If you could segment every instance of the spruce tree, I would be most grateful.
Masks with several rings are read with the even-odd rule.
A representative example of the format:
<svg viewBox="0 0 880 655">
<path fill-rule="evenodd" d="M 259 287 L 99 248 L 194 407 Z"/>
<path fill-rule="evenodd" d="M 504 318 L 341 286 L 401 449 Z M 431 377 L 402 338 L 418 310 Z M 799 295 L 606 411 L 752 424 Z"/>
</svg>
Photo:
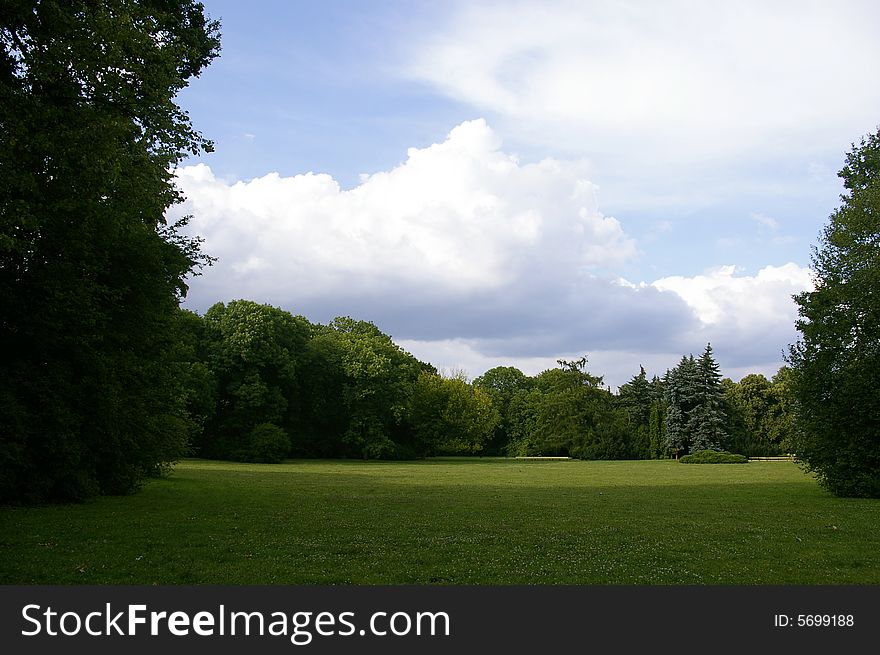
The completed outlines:
<svg viewBox="0 0 880 655">
<path fill-rule="evenodd" d="M 700 450 L 720 450 L 727 440 L 724 406 L 724 396 L 719 368 L 712 355 L 711 345 L 707 345 L 706 349 L 698 361 L 693 355 L 683 356 L 677 367 L 667 373 L 666 386 L 666 438 L 667 446 L 682 453 Z"/>
<path fill-rule="evenodd" d="M 647 423 L 651 405 L 651 391 L 644 367 L 640 367 L 640 373 L 636 375 L 627 383 L 621 386 L 619 396 L 621 404 L 627 412 L 632 422 L 636 425 L 642 425 Z"/>
<path fill-rule="evenodd" d="M 687 449 L 686 417 L 683 408 L 681 372 L 681 365 L 667 372 L 665 378 L 665 385 L 667 409 L 665 419 L 666 444 L 668 449 L 674 452 L 684 454 Z"/>
<path fill-rule="evenodd" d="M 651 407 L 649 415 L 649 439 L 652 459 L 662 459 L 668 457 L 668 449 L 665 425 L 666 407 L 664 383 L 656 374 L 650 383 L 649 390 L 651 401 Z"/>
<path fill-rule="evenodd" d="M 640 459 L 647 459 L 652 457 L 652 453 L 649 423 L 652 405 L 651 390 L 644 367 L 640 367 L 640 373 L 632 378 L 629 382 L 621 386 L 619 396 L 619 403 L 627 414 L 633 439 L 633 455 Z"/>
<path fill-rule="evenodd" d="M 689 418 L 692 451 L 701 450 L 721 450 L 727 441 L 726 415 L 724 409 L 724 395 L 719 367 L 713 356 L 711 344 L 707 344 L 706 348 L 697 362 L 699 377 L 699 389 L 697 402 L 694 407 Z"/>
</svg>

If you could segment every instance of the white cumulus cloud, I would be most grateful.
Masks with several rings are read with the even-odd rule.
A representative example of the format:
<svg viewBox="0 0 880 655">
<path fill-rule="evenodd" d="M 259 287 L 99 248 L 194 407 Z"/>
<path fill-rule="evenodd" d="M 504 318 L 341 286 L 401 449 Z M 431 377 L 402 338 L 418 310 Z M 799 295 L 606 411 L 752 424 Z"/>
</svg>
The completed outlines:
<svg viewBox="0 0 880 655">
<path fill-rule="evenodd" d="M 698 351 L 700 343 L 711 342 L 719 355 L 719 361 L 741 372 L 748 372 L 749 367 L 757 372 L 771 373 L 783 363 L 783 355 L 788 345 L 794 343 L 798 336 L 794 326 L 798 315 L 797 307 L 791 296 L 813 288 L 813 274 L 811 270 L 793 263 L 780 266 L 766 266 L 753 275 L 738 275 L 735 266 L 722 266 L 691 277 L 675 276 L 658 279 L 651 284 L 655 288 L 674 293 L 684 300 L 699 320 L 700 326 L 691 335 L 692 348 Z"/>
<path fill-rule="evenodd" d="M 406 161 L 390 171 L 363 176 L 358 187 L 345 191 L 330 175 L 309 173 L 285 178 L 273 173 L 248 181 L 229 182 L 219 179 L 203 164 L 179 169 L 178 181 L 188 199 L 181 210 L 194 215 L 192 230 L 205 237 L 205 249 L 220 260 L 193 292 L 196 296 L 258 296 L 269 301 L 302 303 L 333 294 L 354 296 L 418 295 L 422 300 L 490 293 L 518 282 L 581 269 L 613 266 L 636 256 L 635 245 L 617 220 L 599 213 L 594 185 L 586 179 L 583 164 L 549 159 L 525 165 L 501 149 L 501 141 L 482 119 L 456 126 L 442 143 L 409 150 Z"/>
<path fill-rule="evenodd" d="M 726 327 L 730 326 L 749 331 L 761 331 L 779 325 L 792 325 L 797 317 L 796 307 L 790 296 L 812 287 L 812 274 L 809 269 L 790 263 L 779 267 L 769 266 L 762 269 L 754 276 L 736 275 L 736 267 L 731 265 L 722 266 L 693 277 L 673 276 L 656 280 L 651 285 L 658 289 L 675 292 L 691 307 L 704 326 Z"/>
</svg>

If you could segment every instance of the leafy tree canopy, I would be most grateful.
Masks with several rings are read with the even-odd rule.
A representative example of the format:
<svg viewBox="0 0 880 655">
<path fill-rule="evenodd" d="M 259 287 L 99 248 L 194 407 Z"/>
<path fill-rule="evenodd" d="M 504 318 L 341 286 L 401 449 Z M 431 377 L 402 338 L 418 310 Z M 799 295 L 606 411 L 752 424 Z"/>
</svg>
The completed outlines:
<svg viewBox="0 0 880 655">
<path fill-rule="evenodd" d="M 185 452 L 188 426 L 174 367 L 178 301 L 186 291 L 185 277 L 210 260 L 200 252 L 199 241 L 181 235 L 181 224 L 166 224 L 165 211 L 181 198 L 173 182 L 173 168 L 186 155 L 211 148 L 173 99 L 219 52 L 218 25 L 206 18 L 201 4 L 185 0 L 110 0 L 103 2 L 44 0 L 38 3 L 9 0 L 0 12 L 0 323 L 0 434 L 0 498 L 31 500 L 83 497 L 95 493 L 127 492 Z"/>
<path fill-rule="evenodd" d="M 820 482 L 837 495 L 880 497 L 880 309 L 880 134 L 880 130 L 867 136 L 847 154 L 845 164 L 839 173 L 845 187 L 841 206 L 832 214 L 812 258 L 816 289 L 795 296 L 800 317 L 796 325 L 801 334 L 800 340 L 790 348 L 791 385 L 796 403 L 797 426 L 794 440 L 797 454 L 808 469 L 816 473 Z"/>
</svg>

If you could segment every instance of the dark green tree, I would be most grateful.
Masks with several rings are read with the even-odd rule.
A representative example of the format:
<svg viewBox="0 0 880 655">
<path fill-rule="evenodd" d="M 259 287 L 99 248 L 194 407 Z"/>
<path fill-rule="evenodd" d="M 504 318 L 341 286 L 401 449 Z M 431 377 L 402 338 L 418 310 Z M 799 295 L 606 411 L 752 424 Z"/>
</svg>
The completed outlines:
<svg viewBox="0 0 880 655">
<path fill-rule="evenodd" d="M 650 455 L 652 459 L 663 459 L 667 457 L 669 449 L 666 435 L 665 420 L 667 407 L 665 397 L 665 386 L 662 380 L 656 374 L 652 379 L 649 389 L 651 400 L 651 407 L 649 415 L 648 427 L 649 433 Z"/>
<path fill-rule="evenodd" d="M 665 404 L 661 401 L 654 401 L 652 404 L 649 419 L 648 427 L 650 454 L 651 459 L 663 459 L 667 457 L 669 448 L 666 436 L 665 417 Z"/>
<path fill-rule="evenodd" d="M 600 387 L 602 379 L 589 373 L 587 369 L 587 358 L 583 357 L 575 361 L 558 360 L 559 368 L 545 370 L 537 376 L 535 384 L 538 393 L 532 399 L 535 404 L 535 420 L 530 440 L 542 455 L 571 455 L 573 450 L 578 451 L 587 434 L 588 425 L 597 408 L 597 395 L 604 392 Z"/>
<path fill-rule="evenodd" d="M 342 437 L 346 455 L 367 458 L 400 458 L 413 456 L 413 431 L 408 418 L 410 397 L 421 372 L 434 370 L 402 349 L 370 322 L 355 320 L 349 317 L 337 317 L 329 326 L 337 349 L 342 377 L 341 406 L 345 413 L 345 430 Z"/>
<path fill-rule="evenodd" d="M 541 440 L 537 426 L 538 412 L 545 393 L 534 386 L 535 378 L 528 378 L 534 382 L 529 388 L 520 389 L 513 393 L 508 404 L 504 419 L 506 423 L 508 432 L 508 439 L 505 452 L 508 456 L 533 456 L 541 454 L 540 446 Z"/>
<path fill-rule="evenodd" d="M 206 426 L 200 443 L 199 454 L 206 457 L 253 461 L 266 460 L 254 453 L 252 434 L 257 425 L 269 424 L 287 432 L 293 422 L 290 414 L 290 402 L 297 392 L 297 367 L 309 336 L 310 326 L 304 318 L 296 317 L 281 309 L 245 300 L 236 300 L 227 304 L 217 303 L 206 312 L 205 319 L 207 361 L 216 381 L 217 406 Z M 259 434 L 270 434 L 268 428 Z"/>
<path fill-rule="evenodd" d="M 301 457 L 339 457 L 345 454 L 345 447 L 341 440 L 348 426 L 349 411 L 343 404 L 343 390 L 347 382 L 342 362 L 342 352 L 339 346 L 339 335 L 328 326 L 313 324 L 311 328 L 311 336 L 307 343 L 298 367 L 297 393 L 290 401 L 295 424 L 292 428 L 292 433 L 298 435 L 292 444 L 292 453 Z"/>
<path fill-rule="evenodd" d="M 181 234 L 182 223 L 166 223 L 166 210 L 182 198 L 174 183 L 174 169 L 185 155 L 211 148 L 173 99 L 215 57 L 219 49 L 218 25 L 206 18 L 202 5 L 188 0 L 26 1 L 8 0 L 0 12 L 0 345 L 0 499 L 33 501 L 85 497 L 93 493 L 127 493 L 185 453 L 188 424 L 175 376 L 173 359 L 178 302 L 186 290 L 185 277 L 207 261 L 197 241 Z"/>
<path fill-rule="evenodd" d="M 626 410 L 633 420 L 635 424 L 643 424 L 647 423 L 650 412 L 651 401 L 652 402 L 650 385 L 644 368 L 640 366 L 640 371 L 638 375 L 633 376 L 632 380 L 620 386 L 619 393 L 620 403 Z"/>
<path fill-rule="evenodd" d="M 699 387 L 699 370 L 695 360 L 692 355 L 687 357 L 683 356 L 678 365 L 666 373 L 664 385 L 667 409 L 665 416 L 665 429 L 668 449 L 680 455 L 685 454 L 689 451 L 690 441 L 689 431 L 691 414 L 698 401 Z"/>
<path fill-rule="evenodd" d="M 749 456 L 758 456 L 779 455 L 787 451 L 787 444 L 790 438 L 790 427 L 791 417 L 785 383 L 787 369 L 777 374 L 772 382 L 760 374 L 745 375 L 738 384 L 728 380 L 723 381 L 726 398 L 728 418 L 727 424 L 731 433 L 730 450 Z"/>
<path fill-rule="evenodd" d="M 618 397 L 620 406 L 624 409 L 629 420 L 630 430 L 633 436 L 633 449 L 636 457 L 642 459 L 649 459 L 652 455 L 650 422 L 653 404 L 651 389 L 651 384 L 648 380 L 644 368 L 640 366 L 640 373 L 620 387 Z"/>
<path fill-rule="evenodd" d="M 739 384 L 728 378 L 724 378 L 721 383 L 725 395 L 728 437 L 728 447 L 731 452 L 750 456 L 770 454 L 762 451 L 758 448 L 758 435 L 751 430 L 747 419 L 748 411 L 743 396 L 743 392 Z"/>
<path fill-rule="evenodd" d="M 800 316 L 797 324 L 801 339 L 788 350 L 792 388 L 797 405 L 796 453 L 808 470 L 814 472 L 823 486 L 840 496 L 880 497 L 880 323 L 880 133 L 880 129 L 852 147 L 839 174 L 845 188 L 839 208 L 833 212 L 812 258 L 816 288 L 795 296 Z"/>
<path fill-rule="evenodd" d="M 515 367 L 500 366 L 488 370 L 473 381 L 473 385 L 488 393 L 492 400 L 493 405 L 499 413 L 500 419 L 495 429 L 493 436 L 485 446 L 484 452 L 488 454 L 500 454 L 506 452 L 514 431 L 513 423 L 514 419 L 510 409 L 513 398 L 522 392 L 530 390 L 534 384 L 534 380 Z"/>
<path fill-rule="evenodd" d="M 688 428 L 690 435 L 690 452 L 701 450 L 722 450 L 727 444 L 726 416 L 724 410 L 725 400 L 724 391 L 721 385 L 720 369 L 713 356 L 711 344 L 707 344 L 705 350 L 697 361 L 698 375 L 698 387 L 695 404 L 689 417 Z"/>
<path fill-rule="evenodd" d="M 174 350 L 175 373 L 174 377 L 179 387 L 179 394 L 185 410 L 189 431 L 189 444 L 194 447 L 201 443 L 204 437 L 206 424 L 213 418 L 217 408 L 218 398 L 217 379 L 209 364 L 208 357 L 209 345 L 207 337 L 207 328 L 204 318 L 191 311 L 180 309 L 178 316 L 178 335 Z"/>
<path fill-rule="evenodd" d="M 795 407 L 796 403 L 793 394 L 791 369 L 783 365 L 771 380 L 772 411 L 767 425 L 768 433 L 768 439 L 772 444 L 777 444 L 780 453 L 793 453 L 795 449 L 794 439 L 795 435 Z"/>
<path fill-rule="evenodd" d="M 419 448 L 419 454 L 456 453 L 477 453 L 482 451 L 485 443 L 490 439 L 501 417 L 493 405 L 490 395 L 481 387 L 468 384 L 462 377 L 445 378 L 424 370 L 419 376 L 411 397 L 410 418 Z"/>
<path fill-rule="evenodd" d="M 526 414 L 530 419 L 528 425 L 531 431 L 522 442 L 532 454 L 551 455 L 566 455 L 583 459 L 629 459 L 634 457 L 632 437 L 625 412 L 617 407 L 614 396 L 602 386 L 602 377 L 590 374 L 586 369 L 587 357 L 572 361 L 559 360 L 560 367 L 542 372 L 536 379 L 534 392 L 529 396 L 530 411 Z"/>
<path fill-rule="evenodd" d="M 668 372 L 665 380 L 666 404 L 665 428 L 668 448 L 681 454 L 703 450 L 719 450 L 727 444 L 726 416 L 724 410 L 725 398 L 718 366 L 712 355 L 712 345 L 708 344 L 700 358 L 696 359 L 691 355 L 683 357 L 676 368 Z"/>
</svg>

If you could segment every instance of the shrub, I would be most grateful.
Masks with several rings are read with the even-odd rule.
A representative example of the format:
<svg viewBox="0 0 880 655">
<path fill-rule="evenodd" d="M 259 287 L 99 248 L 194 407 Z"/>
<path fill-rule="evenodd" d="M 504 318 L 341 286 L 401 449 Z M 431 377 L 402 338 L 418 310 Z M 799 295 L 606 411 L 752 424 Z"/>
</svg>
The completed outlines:
<svg viewBox="0 0 880 655">
<path fill-rule="evenodd" d="M 250 434 L 246 450 L 241 453 L 241 460 L 250 462 L 271 463 L 279 463 L 288 455 L 291 445 L 289 436 L 283 429 L 272 423 L 261 423 L 254 427 Z"/>
<path fill-rule="evenodd" d="M 694 453 L 681 457 L 679 461 L 683 463 L 712 464 L 741 464 L 748 463 L 748 458 L 742 455 L 710 450 L 701 450 Z"/>
</svg>

